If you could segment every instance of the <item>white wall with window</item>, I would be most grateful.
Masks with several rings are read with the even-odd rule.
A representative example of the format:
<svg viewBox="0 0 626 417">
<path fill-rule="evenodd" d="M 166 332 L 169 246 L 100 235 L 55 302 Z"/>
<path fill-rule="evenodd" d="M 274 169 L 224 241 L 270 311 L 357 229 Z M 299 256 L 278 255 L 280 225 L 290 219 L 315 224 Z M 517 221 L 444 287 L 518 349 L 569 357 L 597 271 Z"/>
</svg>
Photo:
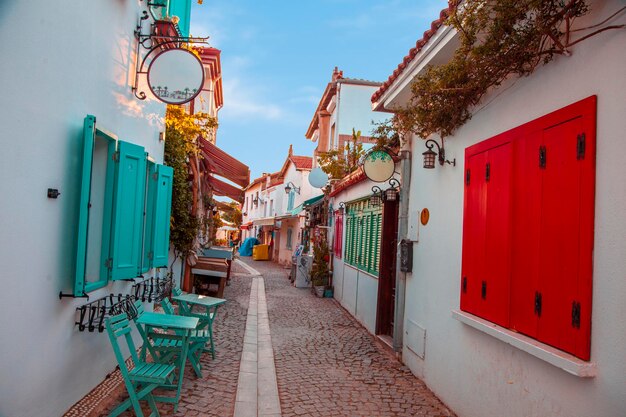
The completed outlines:
<svg viewBox="0 0 626 417">
<path fill-rule="evenodd" d="M 2 205 L 0 250 L 4 276 L 3 289 L 6 296 L 0 305 L 0 327 L 6 336 L 0 347 L 0 374 L 4 380 L 0 392 L 0 416 L 42 416 L 61 415 L 115 369 L 116 363 L 106 333 L 79 332 L 75 326 L 76 308 L 88 302 L 83 298 L 59 298 L 59 292 L 72 293 L 75 271 L 85 116 L 89 114 L 96 116 L 96 127 L 115 134 L 119 140 L 143 148 L 154 162 L 162 164 L 164 143 L 159 140 L 165 106 L 153 100 L 140 101 L 133 95 L 129 81 L 134 77 L 135 44 L 133 32 L 146 2 L 90 2 L 80 6 L 50 2 L 10 2 L 2 5 L 1 39 L 7 40 L 0 47 L 1 56 L 11 57 L 0 61 L 0 88 L 6 97 L 12 97 L 10 106 L 5 106 L 0 116 L 5 151 L 0 158 Z M 128 294 L 133 282 L 107 280 L 102 287 L 89 293 L 90 301 L 114 292 Z M 100 259 L 96 247 L 103 232 L 94 230 L 88 255 Z M 101 222 L 107 210 L 101 205 L 94 208 L 91 218 L 93 224 Z M 57 199 L 47 197 L 47 188 L 57 189 L 60 193 Z M 100 158 L 96 157 L 95 171 L 103 169 Z M 102 154 L 107 146 L 98 144 L 96 155 Z M 95 264 L 90 262 L 90 273 L 97 274 Z M 24 35 L 24 22 L 30 22 L 28 33 Z M 100 178 L 93 178 L 95 190 L 103 185 L 96 183 Z M 151 269 L 146 276 L 156 273 Z"/>
<path fill-rule="evenodd" d="M 341 218 L 343 222 L 341 252 L 341 256 L 333 256 L 333 276 L 334 296 L 346 310 L 359 320 L 371 333 L 375 333 L 378 285 L 378 268 L 382 221 L 381 217 L 382 207 L 373 207 L 369 205 L 369 197 L 373 183 L 367 179 L 342 191 L 333 197 L 332 204 L 334 210 L 338 209 L 340 201 L 345 204 L 344 214 Z M 329 237 L 330 241 L 329 246 L 333 250 L 338 249 L 333 240 L 337 228 L 334 222 Z M 333 221 L 338 217 L 334 216 Z"/>
</svg>

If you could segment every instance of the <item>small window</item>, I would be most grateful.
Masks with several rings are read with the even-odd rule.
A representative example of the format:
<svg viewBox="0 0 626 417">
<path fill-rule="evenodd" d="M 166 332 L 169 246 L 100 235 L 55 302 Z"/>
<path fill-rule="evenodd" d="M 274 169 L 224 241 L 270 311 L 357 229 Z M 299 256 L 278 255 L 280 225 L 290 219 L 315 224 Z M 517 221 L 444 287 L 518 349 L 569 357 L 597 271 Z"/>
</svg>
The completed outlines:
<svg viewBox="0 0 626 417">
<path fill-rule="evenodd" d="M 291 250 L 292 248 L 292 238 L 293 230 L 292 228 L 288 228 L 287 231 L 286 248 Z"/>
<path fill-rule="evenodd" d="M 369 205 L 369 200 L 362 200 L 357 202 L 349 203 L 346 207 L 347 216 L 346 223 L 346 247 L 344 259 L 346 263 L 371 274 L 378 275 L 381 239 L 382 211 L 382 207 L 378 206 L 374 207 Z"/>
</svg>

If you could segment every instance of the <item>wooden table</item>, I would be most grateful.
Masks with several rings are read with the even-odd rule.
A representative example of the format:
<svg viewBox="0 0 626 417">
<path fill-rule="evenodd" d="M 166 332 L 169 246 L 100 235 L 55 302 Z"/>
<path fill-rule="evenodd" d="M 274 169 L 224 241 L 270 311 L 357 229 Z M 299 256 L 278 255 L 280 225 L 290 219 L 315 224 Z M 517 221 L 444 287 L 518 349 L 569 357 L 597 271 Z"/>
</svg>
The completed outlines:
<svg viewBox="0 0 626 417">
<path fill-rule="evenodd" d="M 189 336 L 191 331 L 196 329 L 200 318 L 194 317 L 155 313 L 151 312 L 144 312 L 135 322 L 146 327 L 146 334 L 149 334 L 149 328 L 157 328 L 167 330 L 182 331 L 182 343 L 181 352 L 178 359 L 178 366 L 179 370 L 178 381 L 176 385 L 163 386 L 166 388 L 176 389 L 176 393 L 175 397 L 153 397 L 158 401 L 172 403 L 174 404 L 174 410 L 176 413 L 181 393 L 185 366 L 189 345 Z M 148 344 L 148 341 L 143 342 Z"/>
<path fill-rule="evenodd" d="M 200 320 L 200 328 L 207 327 L 209 332 L 210 340 L 210 351 L 214 360 L 215 354 L 213 337 L 212 324 L 215 318 L 219 306 L 226 303 L 225 299 L 218 298 L 189 293 L 172 296 L 171 298 L 179 303 L 184 311 L 191 317 L 194 317 Z M 193 313 L 193 306 L 199 306 L 203 312 L 201 313 Z"/>
<path fill-rule="evenodd" d="M 196 265 L 192 268 L 192 272 L 195 278 L 206 283 L 207 287 L 212 284 L 217 285 L 217 291 L 211 293 L 218 297 L 222 297 L 225 285 L 229 278 L 230 266 L 226 259 L 199 257 Z M 196 286 L 197 291 L 201 289 Z"/>
</svg>

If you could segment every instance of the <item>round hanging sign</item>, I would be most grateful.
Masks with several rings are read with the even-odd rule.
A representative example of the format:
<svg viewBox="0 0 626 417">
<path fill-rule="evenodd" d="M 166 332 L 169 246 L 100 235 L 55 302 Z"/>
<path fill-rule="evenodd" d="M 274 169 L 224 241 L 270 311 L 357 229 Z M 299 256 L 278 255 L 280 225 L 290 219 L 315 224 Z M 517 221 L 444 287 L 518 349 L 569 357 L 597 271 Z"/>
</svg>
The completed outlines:
<svg viewBox="0 0 626 417">
<path fill-rule="evenodd" d="M 321 168 L 317 167 L 312 169 L 309 175 L 309 182 L 313 187 L 318 188 L 322 188 L 327 185 L 328 180 L 328 176 Z"/>
<path fill-rule="evenodd" d="M 156 98 L 165 103 L 178 105 L 186 103 L 194 99 L 201 91 L 204 84 L 204 71 L 202 63 L 198 57 L 189 51 L 184 49 L 167 49 L 157 55 L 150 64 L 147 74 L 147 80 L 149 87 Z"/>
<path fill-rule="evenodd" d="M 427 208 L 423 208 L 420 214 L 420 220 L 422 225 L 426 225 L 428 223 L 429 219 L 429 211 Z"/>
<path fill-rule="evenodd" d="M 393 176 L 395 168 L 395 163 L 391 155 L 387 152 L 383 150 L 375 150 L 368 153 L 365 157 L 362 164 L 364 172 L 367 178 L 374 182 L 385 182 Z"/>
</svg>

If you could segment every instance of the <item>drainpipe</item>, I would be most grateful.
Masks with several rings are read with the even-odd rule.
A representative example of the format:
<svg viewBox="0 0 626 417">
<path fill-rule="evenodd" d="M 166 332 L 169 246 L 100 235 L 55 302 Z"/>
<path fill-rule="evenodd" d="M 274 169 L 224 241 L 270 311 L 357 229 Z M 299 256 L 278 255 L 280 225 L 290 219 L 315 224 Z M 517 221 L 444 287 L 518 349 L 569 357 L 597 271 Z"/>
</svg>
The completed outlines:
<svg viewBox="0 0 626 417">
<path fill-rule="evenodd" d="M 401 355 L 403 346 L 404 320 L 406 289 L 406 277 L 407 273 L 400 270 L 400 256 L 401 252 L 399 249 L 401 241 L 407 238 L 408 232 L 408 224 L 409 202 L 411 171 L 411 152 L 408 150 L 403 150 L 399 153 L 401 158 L 400 165 L 400 171 L 402 184 L 400 188 L 400 201 L 398 225 L 398 238 L 396 266 L 396 281 L 393 336 L 393 347 L 394 351 Z"/>
</svg>

